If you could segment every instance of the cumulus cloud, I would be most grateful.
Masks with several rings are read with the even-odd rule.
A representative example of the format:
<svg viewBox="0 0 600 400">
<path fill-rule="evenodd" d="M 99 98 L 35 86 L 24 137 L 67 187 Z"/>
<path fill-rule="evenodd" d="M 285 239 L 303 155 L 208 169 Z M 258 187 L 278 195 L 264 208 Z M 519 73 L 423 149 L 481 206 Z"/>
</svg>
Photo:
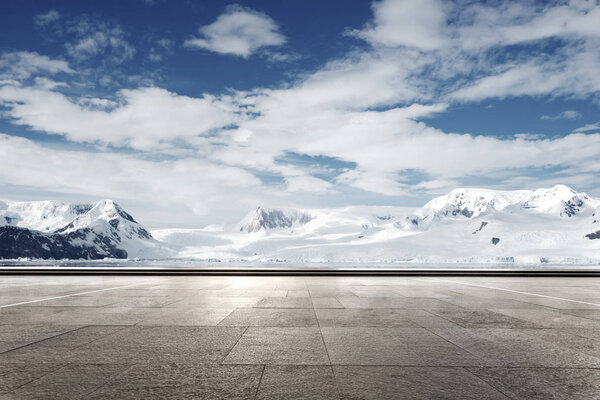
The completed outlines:
<svg viewBox="0 0 600 400">
<path fill-rule="evenodd" d="M 239 5 L 231 5 L 226 8 L 225 12 L 218 17 L 216 21 L 209 25 L 201 26 L 198 31 L 200 36 L 185 40 L 184 45 L 191 48 L 199 48 L 222 54 L 234 55 L 246 58 L 263 48 L 283 45 L 286 41 L 285 37 L 281 34 L 278 26 L 272 18 L 265 14 Z"/>
<path fill-rule="evenodd" d="M 56 152 L 56 164 L 43 171 L 40 162 L 20 173 L 11 170 L 12 157 L 0 164 L 0 183 L 36 186 L 49 190 L 53 186 L 69 192 L 84 191 L 88 174 L 103 182 L 93 189 L 108 196 L 134 188 L 139 195 L 193 202 L 198 213 L 220 208 L 223 198 L 236 198 L 231 207 L 247 206 L 244 199 L 255 203 L 275 198 L 291 201 L 322 196 L 332 198 L 344 191 L 365 191 L 387 196 L 403 196 L 421 192 L 438 193 L 469 180 L 495 178 L 494 185 L 531 185 L 531 180 L 558 179 L 548 171 L 564 171 L 564 182 L 581 182 L 599 172 L 600 136 L 597 124 L 587 125 L 561 137 L 548 138 L 542 134 L 517 134 L 503 138 L 447 132 L 428 125 L 428 118 L 471 102 L 520 96 L 590 98 L 600 93 L 600 44 L 596 25 L 590 22 L 600 8 L 591 2 L 555 3 L 498 3 L 496 8 L 481 3 L 456 4 L 431 0 L 417 2 L 384 0 L 373 3 L 373 20 L 351 34 L 369 43 L 324 64 L 313 72 L 293 77 L 285 84 L 245 91 L 232 90 L 222 95 L 185 96 L 153 85 L 122 89 L 103 97 L 68 94 L 59 83 L 44 75 L 73 72 L 65 62 L 59 69 L 26 67 L 23 75 L 17 70 L 6 76 L 0 90 L 0 105 L 12 122 L 75 142 L 93 144 L 101 153 Z M 266 15 L 233 5 L 213 23 L 200 28 L 200 37 L 188 40 L 185 45 L 243 57 L 274 54 L 269 48 L 286 43 L 276 23 Z M 111 53 L 85 25 L 70 32 L 79 38 L 69 42 L 88 58 Z M 2 143 L 11 151 L 31 155 L 31 160 L 47 149 L 28 141 L 13 138 Z M 315 160 L 326 159 L 345 167 L 329 169 L 326 177 L 318 169 L 286 158 L 290 153 Z M 155 42 L 147 55 L 157 63 L 172 44 Z M 96 172 L 74 167 L 77 161 L 89 157 Z M 577 118 L 576 111 L 569 110 L 542 119 Z M 105 176 L 117 176 L 116 167 L 129 171 L 115 182 L 107 182 Z M 154 182 L 156 193 L 140 187 L 145 180 Z M 112 33 L 125 40 L 127 35 L 117 30 Z M 134 170 L 148 170 L 135 177 Z M 167 180 L 171 173 L 177 186 Z"/>
<path fill-rule="evenodd" d="M 381 0 L 373 4 L 374 17 L 363 29 L 350 32 L 355 36 L 365 40 L 381 53 L 382 46 L 390 52 L 399 48 L 419 49 L 417 60 L 429 64 L 417 78 L 432 94 L 462 101 L 478 101 L 488 98 L 502 98 L 514 96 L 572 95 L 588 96 L 598 92 L 600 88 L 597 77 L 600 72 L 600 25 L 596 23 L 600 15 L 600 7 L 596 2 L 574 1 L 566 3 L 500 2 L 490 5 L 476 2 L 463 4 L 433 1 Z M 561 39 L 553 44 L 540 45 L 544 40 Z M 523 52 L 514 50 L 516 45 L 531 49 Z"/>
<path fill-rule="evenodd" d="M 395 1 L 385 0 L 372 3 L 374 19 L 364 30 L 353 32 L 353 34 L 366 40 L 376 45 L 393 46 L 406 46 L 426 50 L 433 50 L 445 46 L 448 41 L 445 31 L 446 19 L 443 3 L 438 0 L 407 0 Z"/>
<path fill-rule="evenodd" d="M 14 119 L 14 123 L 26 125 L 38 130 L 66 136 L 71 141 L 127 146 L 138 149 L 150 150 L 163 147 L 169 148 L 172 141 L 209 134 L 212 129 L 223 127 L 235 122 L 236 118 L 226 104 L 209 95 L 202 98 L 195 98 L 180 96 L 163 89 L 153 87 L 141 88 L 133 90 L 125 89 L 118 92 L 116 105 L 108 109 L 85 107 L 86 103 L 105 104 L 102 99 L 86 99 L 84 104 L 73 102 L 67 97 L 59 92 L 29 87 L 8 86 L 0 87 L 0 98 L 9 110 L 9 115 Z"/>
<path fill-rule="evenodd" d="M 96 198 L 109 197 L 120 200 L 145 200 L 163 207 L 171 214 L 176 207 L 189 210 L 188 218 L 201 217 L 211 212 L 225 215 L 235 210 L 253 208 L 257 202 L 257 196 L 261 189 L 261 182 L 253 175 L 239 168 L 218 165 L 194 158 L 155 161 L 131 154 L 50 149 L 23 138 L 0 134 L 0 184 L 16 184 L 43 190 Z M 222 202 L 227 192 L 229 201 Z"/>
</svg>

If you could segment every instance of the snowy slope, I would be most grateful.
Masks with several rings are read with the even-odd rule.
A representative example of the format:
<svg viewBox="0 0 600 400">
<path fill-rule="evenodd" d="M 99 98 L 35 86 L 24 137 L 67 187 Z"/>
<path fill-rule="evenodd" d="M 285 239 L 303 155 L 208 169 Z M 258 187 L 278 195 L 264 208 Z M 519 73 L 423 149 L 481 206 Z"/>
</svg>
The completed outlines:
<svg viewBox="0 0 600 400">
<path fill-rule="evenodd" d="M 317 262 L 343 263 L 454 262 L 498 262 L 540 264 L 600 263 L 600 201 L 563 185 L 534 190 L 502 191 L 469 188 L 456 189 L 414 210 L 398 207 L 379 207 L 361 206 L 325 209 L 302 209 L 258 207 L 237 224 L 227 226 L 213 225 L 200 229 L 162 229 L 149 232 L 112 200 L 103 200 L 95 204 L 71 204 L 60 202 L 0 202 L 0 258 L 32 257 L 37 258 L 165 258 L 259 262 L 284 261 L 292 263 Z"/>
<path fill-rule="evenodd" d="M 291 210 L 258 209 L 239 224 L 243 229 L 230 229 L 226 227 L 191 232 L 167 230 L 155 231 L 156 236 L 175 246 L 180 242 L 179 257 L 186 258 L 263 261 L 282 260 L 293 262 L 442 262 L 595 263 L 600 261 L 600 231 L 600 202 L 584 193 L 578 193 L 563 184 L 548 189 L 509 191 L 498 191 L 482 189 L 456 189 L 446 195 L 434 199 L 421 208 L 408 213 L 402 208 L 386 207 L 352 207 L 336 209 Z"/>
<path fill-rule="evenodd" d="M 72 204 L 56 201 L 9 202 L 5 201 L 0 201 L 0 226 L 4 226 L 8 225 L 21 227 L 44 232 L 51 232 L 65 225 L 79 215 L 84 214 L 90 210 L 93 205 L 87 204 Z"/>
<path fill-rule="evenodd" d="M 62 202 L 45 201 L 35 202 L 0 202 L 0 258 L 30 257 L 35 258 L 73 258 L 77 259 L 120 258 L 145 258 L 164 257 L 170 255 L 169 249 L 154 239 L 148 231 L 111 200 L 102 200 L 95 204 L 70 204 Z"/>
</svg>

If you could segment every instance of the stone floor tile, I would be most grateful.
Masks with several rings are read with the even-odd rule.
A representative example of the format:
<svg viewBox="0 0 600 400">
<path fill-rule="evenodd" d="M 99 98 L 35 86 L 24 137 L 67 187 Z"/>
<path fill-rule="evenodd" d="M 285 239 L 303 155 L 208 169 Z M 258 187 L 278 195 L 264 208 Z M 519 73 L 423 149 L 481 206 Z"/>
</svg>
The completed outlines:
<svg viewBox="0 0 600 400">
<path fill-rule="evenodd" d="M 506 396 L 485 382 L 479 379 L 463 368 L 437 368 L 415 367 L 379 366 L 334 366 L 335 376 L 338 384 L 342 399 L 368 399 L 387 400 L 418 399 L 495 400 L 507 400 Z"/>
<path fill-rule="evenodd" d="M 249 327 L 225 360 L 224 364 L 263 364 L 286 365 L 328 365 L 329 361 L 319 328 L 307 327 Z"/>
<path fill-rule="evenodd" d="M 565 400 L 587 400 L 600 398 L 600 369 L 539 368 L 468 368 L 472 373 L 512 398 L 519 399 L 537 399 L 544 400 L 548 399 Z"/>
<path fill-rule="evenodd" d="M 317 309 L 315 310 L 320 327 L 367 327 L 371 326 L 376 327 L 421 327 L 411 320 L 410 316 L 404 313 L 402 309 L 389 309 L 379 308 L 377 309 Z"/>
<path fill-rule="evenodd" d="M 258 400 L 292 400 L 296 399 L 309 400 L 333 400 L 339 398 L 336 384 L 333 372 L 330 366 L 279 366 L 267 365 L 263 375 L 257 397 Z"/>
<path fill-rule="evenodd" d="M 238 308 L 220 322 L 218 326 L 266 326 L 279 327 L 302 326 L 317 326 L 317 320 L 313 309 L 308 309 L 262 308 Z"/>
<path fill-rule="evenodd" d="M 264 308 L 313 308 L 310 298 L 306 297 L 264 297 L 253 307 Z"/>
<path fill-rule="evenodd" d="M 370 327 L 321 327 L 322 333 L 332 364 L 365 365 L 437 366 L 457 366 L 488 365 L 484 360 L 473 355 L 442 338 L 422 328 L 392 328 Z"/>
<path fill-rule="evenodd" d="M 86 399 L 178 399 L 197 399 L 250 400 L 255 398 L 264 366 L 214 365 L 208 365 L 189 363 L 139 364 L 132 367 L 127 370 L 117 378 L 86 396 Z"/>
</svg>

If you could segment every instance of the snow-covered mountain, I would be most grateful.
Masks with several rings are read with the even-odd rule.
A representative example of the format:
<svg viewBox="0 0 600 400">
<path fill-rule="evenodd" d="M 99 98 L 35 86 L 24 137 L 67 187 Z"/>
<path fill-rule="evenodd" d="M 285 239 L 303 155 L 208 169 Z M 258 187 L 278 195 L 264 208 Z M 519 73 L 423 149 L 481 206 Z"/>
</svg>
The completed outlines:
<svg viewBox="0 0 600 400">
<path fill-rule="evenodd" d="M 564 217 L 571 217 L 582 214 L 586 211 L 593 213 L 600 203 L 592 199 L 586 193 L 578 193 L 564 185 L 557 185 L 549 189 L 506 191 L 466 188 L 453 190 L 446 195 L 435 198 L 413 213 L 397 223 L 398 227 L 402 229 L 425 229 L 433 224 L 450 220 L 471 219 L 502 211 L 513 213 L 523 210 L 529 210 L 539 213 Z"/>
<path fill-rule="evenodd" d="M 241 227 L 239 231 L 246 232 L 257 232 L 264 230 L 287 228 L 304 225 L 314 218 L 310 214 L 302 212 L 298 210 L 266 209 L 259 206 L 255 211 L 248 222 Z"/>
<path fill-rule="evenodd" d="M 185 258 L 262 261 L 269 260 L 284 260 L 292 262 L 358 262 L 362 263 L 393 262 L 482 262 L 551 263 L 600 262 L 600 202 L 584 193 L 578 193 L 565 185 L 558 185 L 551 188 L 534 190 L 502 191 L 467 188 L 454 190 L 429 202 L 421 208 L 408 212 L 404 209 L 392 207 L 352 207 L 333 209 L 291 210 L 259 208 L 241 224 L 242 229 L 227 228 L 187 231 L 160 230 L 153 232 L 158 238 L 172 244 L 185 243 L 180 249 L 179 256 Z"/>
<path fill-rule="evenodd" d="M 299 209 L 258 207 L 239 223 L 230 225 L 212 225 L 199 229 L 162 229 L 149 232 L 111 200 L 105 200 L 94 204 L 70 204 L 58 202 L 0 202 L 0 258 L 28 257 L 33 258 L 165 258 L 260 262 L 283 261 L 295 263 L 312 262 L 346 263 L 453 262 L 467 263 L 498 262 L 538 264 L 543 263 L 600 263 L 600 201 L 563 185 L 534 190 L 502 191 L 469 188 L 456 189 L 429 202 L 420 208 L 358 206 L 341 208 L 303 210 Z"/>
<path fill-rule="evenodd" d="M 150 233 L 127 213 L 111 200 L 102 200 L 95 204 L 72 204 L 51 201 L 19 202 L 0 201 L 0 258 L 11 259 L 23 257 L 53 259 L 86 259 L 156 257 L 170 254 L 167 248 L 154 239 Z"/>
</svg>

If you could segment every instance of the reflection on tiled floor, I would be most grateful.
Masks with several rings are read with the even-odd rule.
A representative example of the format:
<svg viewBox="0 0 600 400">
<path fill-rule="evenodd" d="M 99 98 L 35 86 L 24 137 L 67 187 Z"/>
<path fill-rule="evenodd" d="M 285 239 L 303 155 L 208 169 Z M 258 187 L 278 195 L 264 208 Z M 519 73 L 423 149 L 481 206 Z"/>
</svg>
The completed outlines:
<svg viewBox="0 0 600 400">
<path fill-rule="evenodd" d="M 0 276 L 0 399 L 148 399 L 153 398 L 200 399 L 600 399 L 600 278 L 471 277 L 348 277 L 302 276 L 240 277 L 165 276 L 145 277 L 116 276 Z"/>
</svg>

